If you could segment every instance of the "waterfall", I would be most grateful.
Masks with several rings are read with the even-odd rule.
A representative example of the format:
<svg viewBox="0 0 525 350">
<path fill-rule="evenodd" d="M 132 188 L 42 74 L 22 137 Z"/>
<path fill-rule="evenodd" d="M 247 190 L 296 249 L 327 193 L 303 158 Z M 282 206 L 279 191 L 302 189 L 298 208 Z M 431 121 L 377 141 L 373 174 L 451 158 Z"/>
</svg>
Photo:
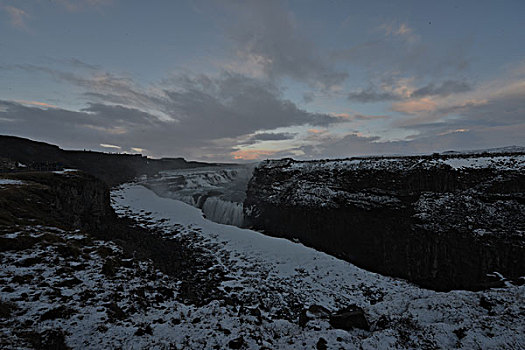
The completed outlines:
<svg viewBox="0 0 525 350">
<path fill-rule="evenodd" d="M 206 217 L 214 222 L 242 227 L 244 223 L 243 204 L 223 200 L 218 197 L 208 197 L 203 205 L 202 210 Z"/>
<path fill-rule="evenodd" d="M 243 209 L 243 204 L 246 194 L 246 188 L 253 171 L 255 164 L 247 165 L 232 165 L 197 168 L 179 169 L 161 172 L 157 177 L 143 181 L 144 185 L 153 190 L 158 195 L 179 200 L 201 209 L 207 219 L 220 223 L 242 227 L 245 223 Z"/>
</svg>

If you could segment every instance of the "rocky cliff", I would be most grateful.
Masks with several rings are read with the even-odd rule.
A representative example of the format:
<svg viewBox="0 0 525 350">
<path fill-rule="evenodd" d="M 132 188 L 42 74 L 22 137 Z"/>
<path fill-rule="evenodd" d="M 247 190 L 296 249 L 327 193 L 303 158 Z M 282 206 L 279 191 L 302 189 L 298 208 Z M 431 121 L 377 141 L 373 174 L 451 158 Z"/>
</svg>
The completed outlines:
<svg viewBox="0 0 525 350">
<path fill-rule="evenodd" d="M 90 229 L 102 229 L 109 225 L 115 217 L 114 212 L 110 205 L 109 191 L 105 183 L 94 177 L 82 172 L 29 172 L 4 175 L 15 181 L 19 181 L 20 185 L 0 186 L 0 225 L 23 225 L 29 223 L 40 223 L 44 225 L 55 225 L 60 227 Z"/>
<path fill-rule="evenodd" d="M 495 154 L 487 155 L 381 158 L 352 159 L 302 162 L 291 160 L 267 161 L 260 164 L 248 186 L 247 197 L 244 204 L 246 217 L 254 228 L 276 236 L 299 240 L 303 243 L 347 260 L 364 268 L 384 274 L 405 278 L 422 286 L 437 290 L 466 289 L 481 289 L 501 283 L 502 278 L 518 279 L 525 274 L 525 179 L 523 154 Z"/>
</svg>

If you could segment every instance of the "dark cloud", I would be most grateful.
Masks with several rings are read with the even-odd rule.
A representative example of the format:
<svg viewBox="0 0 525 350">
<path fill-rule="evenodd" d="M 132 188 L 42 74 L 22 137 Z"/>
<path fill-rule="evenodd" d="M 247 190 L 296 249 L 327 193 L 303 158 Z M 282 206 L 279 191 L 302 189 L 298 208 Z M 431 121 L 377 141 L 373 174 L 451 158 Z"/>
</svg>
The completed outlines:
<svg viewBox="0 0 525 350">
<path fill-rule="evenodd" d="M 45 71 L 61 79 L 88 89 L 85 95 L 94 101 L 81 111 L 71 111 L 58 108 L 41 109 L 7 101 L 0 102 L 0 125 L 3 133 L 25 136 L 78 148 L 96 148 L 101 143 L 119 145 L 124 151 L 136 147 L 145 148 L 157 155 L 180 155 L 192 158 L 227 160 L 241 139 L 249 139 L 253 142 L 267 140 L 283 140 L 293 138 L 294 134 L 258 132 L 277 128 L 301 125 L 324 126 L 345 121 L 341 118 L 326 114 L 308 112 L 299 108 L 289 100 L 283 99 L 279 90 L 272 84 L 232 73 L 225 72 L 216 78 L 204 75 L 176 77 L 171 83 L 178 82 L 177 85 L 166 86 L 151 93 L 142 91 L 129 80 L 105 74 L 92 78 L 81 77 L 63 72 Z"/>
<path fill-rule="evenodd" d="M 303 94 L 303 102 L 307 104 L 313 101 L 315 97 L 313 93 L 309 92 Z"/>
<path fill-rule="evenodd" d="M 390 92 L 378 91 L 370 86 L 369 88 L 355 92 L 353 92 L 348 95 L 348 99 L 352 101 L 363 103 L 368 103 L 377 102 L 398 100 L 402 98 L 399 96 Z"/>
<path fill-rule="evenodd" d="M 453 94 L 467 92 L 472 90 L 471 85 L 463 81 L 447 80 L 439 84 L 431 83 L 415 90 L 411 93 L 404 96 L 394 93 L 390 91 L 380 90 L 372 86 L 358 91 L 352 92 L 348 95 L 348 100 L 363 103 L 368 103 L 390 101 L 396 101 L 405 100 L 411 98 L 419 98 L 429 96 L 436 96 L 445 97 Z M 390 81 L 389 87 L 395 87 L 394 82 Z"/>
<path fill-rule="evenodd" d="M 519 125 L 524 123 L 525 108 L 525 91 L 518 86 L 510 91 L 489 93 L 487 98 L 479 97 L 464 101 L 458 101 L 454 104 L 441 107 L 438 106 L 435 110 L 406 119 L 400 119 L 396 121 L 396 126 L 406 128 L 442 131 L 446 129 L 470 129 L 478 127 L 495 127 L 515 125 Z M 509 86 L 513 83 L 509 81 Z"/>
<path fill-rule="evenodd" d="M 248 141 L 275 141 L 290 140 L 294 138 L 297 134 L 298 133 L 257 133 L 250 137 Z"/>
<path fill-rule="evenodd" d="M 451 94 L 467 92 L 472 90 L 472 88 L 467 82 L 461 81 L 448 80 L 443 82 L 439 85 L 432 83 L 425 86 L 414 91 L 411 95 L 411 97 L 437 96 L 445 97 L 451 95 Z"/>
<path fill-rule="evenodd" d="M 435 125 L 427 130 L 422 130 L 422 133 L 407 140 L 391 141 L 382 141 L 378 136 L 363 136 L 356 134 L 349 134 L 343 137 L 325 136 L 317 144 L 298 147 L 294 151 L 304 152 L 305 156 L 292 156 L 296 158 L 308 159 L 331 158 L 343 158 L 355 156 L 380 155 L 393 155 L 426 154 L 450 150 L 465 150 L 482 149 L 507 145 L 523 145 L 523 135 L 525 131 L 525 123 L 517 125 L 494 127 L 477 126 L 470 129 L 454 129 L 454 125 L 442 126 Z M 438 129 L 443 131 L 438 133 Z"/>
<path fill-rule="evenodd" d="M 363 120 L 384 119 L 386 119 L 390 118 L 389 116 L 385 115 L 370 115 L 356 114 L 352 116 L 352 119 Z"/>
<path fill-rule="evenodd" d="M 279 89 L 272 84 L 243 76 L 243 75 L 225 72 L 218 78 L 212 78 L 205 76 L 192 77 L 186 76 L 182 78 L 184 88 L 172 90 L 166 88 L 167 101 L 165 107 L 189 132 L 204 134 L 208 137 L 233 137 L 250 133 L 259 130 L 268 130 L 283 127 L 308 124 L 318 126 L 326 126 L 330 124 L 341 122 L 341 118 L 326 114 L 312 113 L 300 109 L 290 101 L 282 99 Z"/>
<path fill-rule="evenodd" d="M 348 76 L 347 72 L 338 71 L 326 56 L 323 57 L 314 43 L 299 33 L 297 26 L 290 12 L 278 1 L 248 1 L 240 3 L 236 2 L 232 7 L 238 19 L 235 24 L 230 25 L 229 33 L 242 56 L 261 65 L 265 73 L 272 78 L 287 77 L 313 85 L 321 85 L 326 88 L 342 83 Z"/>
</svg>

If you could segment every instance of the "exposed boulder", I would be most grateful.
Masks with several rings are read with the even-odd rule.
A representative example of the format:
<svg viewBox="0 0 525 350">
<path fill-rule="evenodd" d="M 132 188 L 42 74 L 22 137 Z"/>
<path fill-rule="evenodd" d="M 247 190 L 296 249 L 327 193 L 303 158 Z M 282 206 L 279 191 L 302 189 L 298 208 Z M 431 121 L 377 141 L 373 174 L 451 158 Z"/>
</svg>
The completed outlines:
<svg viewBox="0 0 525 350">
<path fill-rule="evenodd" d="M 351 305 L 339 310 L 331 315 L 329 319 L 331 326 L 338 329 L 349 330 L 356 328 L 362 329 L 367 331 L 371 330 L 363 309 L 355 305 Z"/>
</svg>

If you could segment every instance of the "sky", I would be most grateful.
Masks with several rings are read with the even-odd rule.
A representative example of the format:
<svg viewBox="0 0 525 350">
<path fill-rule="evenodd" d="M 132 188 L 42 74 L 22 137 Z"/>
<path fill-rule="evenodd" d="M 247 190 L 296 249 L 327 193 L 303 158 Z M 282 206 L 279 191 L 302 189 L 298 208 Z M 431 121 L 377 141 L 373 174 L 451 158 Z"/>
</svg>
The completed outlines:
<svg viewBox="0 0 525 350">
<path fill-rule="evenodd" d="M 182 156 L 188 159 L 206 161 L 252 161 L 270 158 L 322 159 L 377 154 L 411 154 L 525 145 L 525 1 L 446 0 L 442 1 L 348 1 L 344 0 L 250 1 L 26 0 L 0 0 L 0 134 L 14 135 L 52 143 L 66 149 L 87 149 L 110 152 L 139 153 L 152 157 Z"/>
</svg>

